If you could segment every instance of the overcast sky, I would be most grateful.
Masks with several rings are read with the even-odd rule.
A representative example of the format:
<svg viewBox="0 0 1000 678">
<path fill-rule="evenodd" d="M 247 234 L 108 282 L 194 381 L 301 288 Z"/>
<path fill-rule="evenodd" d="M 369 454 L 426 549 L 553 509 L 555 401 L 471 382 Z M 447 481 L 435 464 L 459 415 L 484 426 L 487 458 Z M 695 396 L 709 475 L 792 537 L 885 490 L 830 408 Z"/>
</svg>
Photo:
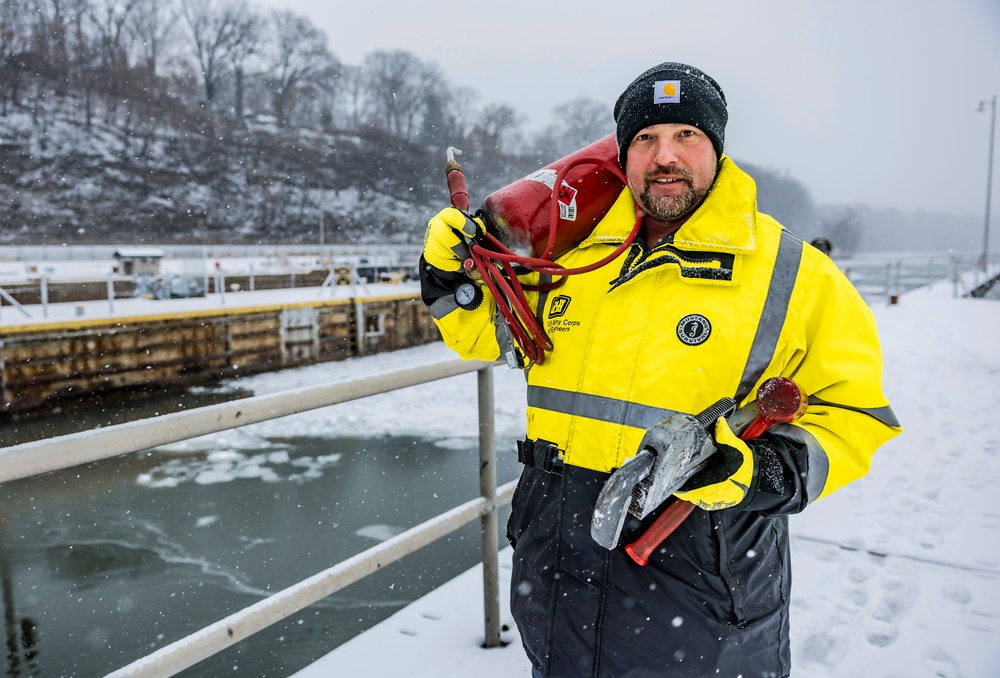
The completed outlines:
<svg viewBox="0 0 1000 678">
<path fill-rule="evenodd" d="M 648 67 L 667 60 L 687 62 L 703 69 L 721 83 L 730 105 L 725 151 L 735 159 L 790 173 L 807 186 L 816 202 L 945 211 L 982 217 L 985 209 L 990 121 L 990 112 L 976 113 L 979 102 L 1000 93 L 1000 0 L 690 0 L 671 2 L 502 0 L 498 2 L 383 0 L 350 3 L 327 0 L 258 0 L 261 4 L 308 16 L 328 37 L 330 50 L 344 63 L 359 65 L 372 50 L 403 49 L 438 65 L 453 85 L 471 87 L 479 94 L 479 103 L 507 103 L 527 117 L 526 132 L 548 125 L 552 107 L 585 95 L 611 106 L 626 84 Z M 993 224 L 1000 222 L 1000 168 L 994 168 Z"/>
</svg>

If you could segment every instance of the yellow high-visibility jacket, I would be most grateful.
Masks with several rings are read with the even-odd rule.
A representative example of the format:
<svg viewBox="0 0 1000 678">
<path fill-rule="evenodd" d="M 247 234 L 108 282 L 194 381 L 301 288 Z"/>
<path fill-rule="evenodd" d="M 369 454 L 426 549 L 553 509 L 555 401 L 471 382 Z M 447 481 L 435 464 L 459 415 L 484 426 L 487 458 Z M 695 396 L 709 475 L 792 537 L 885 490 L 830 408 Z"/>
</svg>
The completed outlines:
<svg viewBox="0 0 1000 678">
<path fill-rule="evenodd" d="M 543 363 L 528 369 L 528 438 L 552 442 L 562 451 L 563 463 L 608 472 L 635 454 L 646 429 L 673 412 L 698 413 L 723 396 L 735 396 L 741 404 L 752 400 L 764 379 L 778 375 L 794 379 L 809 397 L 809 410 L 800 420 L 771 430 L 809 446 L 806 504 L 867 473 L 874 450 L 901 430 L 881 390 L 882 361 L 874 319 L 867 305 L 829 257 L 800 241 L 770 217 L 757 211 L 755 182 L 725 156 L 711 193 L 693 216 L 669 239 L 649 251 L 636 243 L 612 263 L 593 272 L 569 277 L 563 287 L 529 298 L 554 346 Z M 449 296 L 430 307 L 446 343 L 465 358 L 496 359 L 500 354 L 493 317 L 496 305 L 490 302 L 471 312 L 457 307 Z M 598 261 L 623 242 L 634 224 L 636 210 L 628 188 L 587 239 L 557 261 L 568 269 Z"/>
<path fill-rule="evenodd" d="M 790 674 L 789 611 L 791 571 L 787 516 L 866 473 L 876 448 L 901 430 L 881 389 L 881 355 L 873 317 L 863 300 L 829 258 L 757 211 L 755 182 L 724 156 L 710 195 L 673 237 L 649 250 L 639 241 L 610 264 L 592 272 L 569 277 L 564 286 L 528 298 L 554 346 L 544 361 L 527 370 L 529 447 L 561 451 L 562 467 L 526 463 L 512 503 L 507 535 L 513 547 L 511 609 L 530 661 L 547 678 L 669 675 L 678 678 L 746 674 L 786 677 Z M 776 425 L 751 445 L 757 470 L 744 504 L 715 512 L 696 509 L 656 550 L 645 567 L 638 567 L 621 548 L 605 550 L 590 537 L 594 504 L 610 472 L 635 453 L 646 429 L 675 412 L 698 413 L 727 395 L 744 404 L 752 400 L 760 383 L 773 376 L 790 377 L 808 394 L 808 413 L 793 423 Z M 500 356 L 492 299 L 471 311 L 460 309 L 441 278 L 423 266 L 424 296 L 447 344 L 464 357 L 492 360 Z M 627 189 L 588 238 L 558 261 L 569 269 L 601 260 L 622 243 L 634 224 L 637 209 Z M 628 517 L 620 543 L 630 543 L 654 521 L 656 512 L 642 521 Z"/>
</svg>

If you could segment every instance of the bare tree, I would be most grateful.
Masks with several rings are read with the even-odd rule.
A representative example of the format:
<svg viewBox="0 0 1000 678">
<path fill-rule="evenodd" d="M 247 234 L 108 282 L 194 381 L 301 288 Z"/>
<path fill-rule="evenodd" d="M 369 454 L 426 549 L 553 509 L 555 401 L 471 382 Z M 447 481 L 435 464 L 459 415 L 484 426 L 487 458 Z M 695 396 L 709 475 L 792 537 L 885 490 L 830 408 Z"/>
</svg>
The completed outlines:
<svg viewBox="0 0 1000 678">
<path fill-rule="evenodd" d="M 607 106 L 587 97 L 582 97 L 553 108 L 553 115 L 557 121 L 554 126 L 557 150 L 560 155 L 565 155 L 591 143 L 613 132 L 615 128 L 611 109 Z"/>
<path fill-rule="evenodd" d="M 178 15 L 176 9 L 169 0 L 139 0 L 139 4 L 130 16 L 128 24 L 130 34 L 133 35 L 132 46 L 136 59 L 142 70 L 150 98 L 155 99 L 159 97 L 159 81 L 157 75 L 157 70 L 163 51 L 173 38 L 177 28 Z"/>
<path fill-rule="evenodd" d="M 449 114 L 454 118 L 459 136 L 465 138 L 474 125 L 479 114 L 478 107 L 479 94 L 470 87 L 462 86 L 454 86 L 449 89 L 449 95 L 447 104 Z"/>
<path fill-rule="evenodd" d="M 98 79 L 98 56 L 99 48 L 90 28 L 89 15 L 83 11 L 74 12 L 69 41 L 76 67 L 78 83 L 84 92 L 84 106 L 85 126 L 90 129 L 93 117 L 93 103 L 94 93 Z M 87 0 L 76 0 L 81 7 L 86 6 Z"/>
<path fill-rule="evenodd" d="M 338 79 L 340 96 L 335 102 L 343 109 L 344 127 L 348 129 L 356 129 L 362 125 L 368 114 L 367 83 L 367 79 L 364 71 L 361 67 L 349 65 L 343 65 Z M 337 111 L 337 105 L 333 110 Z"/>
<path fill-rule="evenodd" d="M 32 19 L 31 69 L 34 75 L 52 78 L 60 89 L 68 85 L 68 54 L 66 39 L 71 18 L 67 6 L 67 0 L 31 0 L 28 10 Z"/>
<path fill-rule="evenodd" d="M 440 145 L 448 137 L 453 136 L 453 131 L 458 125 L 457 121 L 451 114 L 447 105 L 450 95 L 446 79 L 435 63 L 422 63 L 418 72 L 416 85 L 419 89 L 418 105 L 411 108 L 405 122 L 405 134 L 408 139 L 420 137 L 426 141 Z"/>
<path fill-rule="evenodd" d="M 364 62 L 368 95 L 373 107 L 375 122 L 392 134 L 409 139 L 413 131 L 413 124 L 417 116 L 423 114 L 425 102 L 425 92 L 423 88 L 428 76 L 426 67 L 417 57 L 406 51 L 396 50 L 391 52 L 378 51 L 368 55 Z"/>
<path fill-rule="evenodd" d="M 317 125 L 325 130 L 332 130 L 336 127 L 335 119 L 339 101 L 342 97 L 342 65 L 334 59 L 327 66 L 316 71 L 311 78 L 314 83 L 309 100 L 296 102 L 300 120 L 303 124 Z"/>
<path fill-rule="evenodd" d="M 17 104 L 22 73 L 25 67 L 24 59 L 28 46 L 29 25 L 28 4 L 26 0 L 0 0 L 0 115 L 7 116 L 9 104 Z"/>
<path fill-rule="evenodd" d="M 275 114 L 279 126 L 285 126 L 299 96 L 307 89 L 317 84 L 319 73 L 328 72 L 336 61 L 327 48 L 325 34 L 313 26 L 308 19 L 286 11 L 272 14 L 272 23 L 275 45 L 269 75 Z"/>
<path fill-rule="evenodd" d="M 129 70 L 127 34 L 126 30 L 129 16 L 142 0 L 97 0 L 98 4 L 92 11 L 91 20 L 97 31 L 97 41 L 100 51 L 100 65 L 107 83 L 107 102 L 106 115 L 109 121 L 114 115 L 118 101 L 126 94 L 125 89 L 129 74 Z"/>
<path fill-rule="evenodd" d="M 234 76 L 234 115 L 237 120 L 242 121 L 244 112 L 245 84 L 245 74 L 248 61 L 261 52 L 266 38 L 267 30 L 267 24 L 263 16 L 250 9 L 246 4 L 240 4 L 238 8 L 238 15 L 235 21 L 230 50 L 231 63 Z"/>
<path fill-rule="evenodd" d="M 239 4 L 218 5 L 212 0 L 181 0 L 181 13 L 188 27 L 197 63 L 200 69 L 204 90 L 206 107 L 213 108 L 222 76 L 231 65 L 234 36 L 238 33 L 238 23 L 242 12 Z"/>
<path fill-rule="evenodd" d="M 482 111 L 479 118 L 478 129 L 482 136 L 481 142 L 487 151 L 491 150 L 499 152 L 503 150 L 505 142 L 511 134 L 517 130 L 523 119 L 513 108 L 506 104 L 493 103 L 486 106 Z"/>
<path fill-rule="evenodd" d="M 431 91 L 425 95 L 425 111 L 419 136 L 420 141 L 437 146 L 444 146 L 456 143 L 459 135 L 459 124 L 448 108 L 448 97 L 446 93 Z"/>
</svg>

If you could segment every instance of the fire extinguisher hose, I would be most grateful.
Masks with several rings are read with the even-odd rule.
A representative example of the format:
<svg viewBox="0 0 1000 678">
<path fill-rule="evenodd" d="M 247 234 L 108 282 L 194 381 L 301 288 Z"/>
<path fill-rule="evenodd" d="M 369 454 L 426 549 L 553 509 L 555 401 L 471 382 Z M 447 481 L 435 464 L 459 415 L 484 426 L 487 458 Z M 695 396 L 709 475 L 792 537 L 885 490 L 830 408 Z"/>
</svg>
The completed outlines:
<svg viewBox="0 0 1000 678">
<path fill-rule="evenodd" d="M 552 342 L 536 318 L 526 297 L 525 291 L 545 291 L 554 289 L 565 282 L 566 276 L 590 272 L 610 263 L 632 244 L 642 224 L 642 211 L 637 207 L 635 224 L 626 239 L 608 256 L 585 266 L 568 269 L 550 259 L 554 247 L 560 215 L 556 192 L 553 191 L 550 204 L 549 231 L 545 249 L 539 256 L 533 257 L 516 254 L 491 233 L 485 232 L 469 243 L 471 266 L 465 266 L 479 272 L 483 282 L 494 298 L 499 312 L 508 326 L 515 342 L 532 363 L 543 364 L 546 351 L 552 350 Z M 449 149 L 449 160 L 446 172 L 453 206 L 467 213 L 469 200 L 460 166 L 454 160 L 452 152 L 461 153 L 456 149 Z M 560 186 L 571 169 L 584 164 L 595 164 L 614 174 L 623 184 L 627 183 L 624 173 L 617 165 L 599 158 L 584 158 L 566 164 L 557 173 L 554 186 Z M 515 265 L 532 272 L 557 278 L 553 283 L 535 285 L 522 285 L 513 269 Z"/>
</svg>

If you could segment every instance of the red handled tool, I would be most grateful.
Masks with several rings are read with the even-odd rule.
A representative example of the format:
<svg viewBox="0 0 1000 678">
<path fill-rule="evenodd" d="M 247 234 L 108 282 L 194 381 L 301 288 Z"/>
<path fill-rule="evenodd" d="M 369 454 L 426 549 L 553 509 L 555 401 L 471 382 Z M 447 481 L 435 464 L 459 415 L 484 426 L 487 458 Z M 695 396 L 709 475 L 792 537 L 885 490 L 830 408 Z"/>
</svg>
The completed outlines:
<svg viewBox="0 0 1000 678">
<path fill-rule="evenodd" d="M 743 441 L 760 437 L 772 424 L 780 422 L 791 422 L 801 417 L 807 409 L 807 397 L 793 380 L 783 377 L 774 377 L 765 381 L 758 390 L 756 400 L 758 413 L 751 423 L 739 436 Z M 634 561 L 640 565 L 644 566 L 655 549 L 688 517 L 696 506 L 691 503 L 676 498 L 637 540 L 625 546 L 625 550 Z"/>
</svg>

